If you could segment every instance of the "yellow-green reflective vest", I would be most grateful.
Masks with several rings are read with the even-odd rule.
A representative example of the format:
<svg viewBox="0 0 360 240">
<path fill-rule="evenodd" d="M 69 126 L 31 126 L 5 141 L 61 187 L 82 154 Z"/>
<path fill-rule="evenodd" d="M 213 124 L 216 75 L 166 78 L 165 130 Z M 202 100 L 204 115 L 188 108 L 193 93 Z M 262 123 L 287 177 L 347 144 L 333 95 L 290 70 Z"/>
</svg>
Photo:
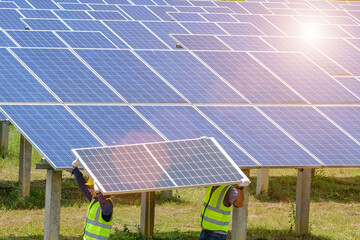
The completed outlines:
<svg viewBox="0 0 360 240">
<path fill-rule="evenodd" d="M 93 202 L 96 200 L 94 199 L 93 199 L 90 204 L 88 208 L 87 217 L 85 221 L 85 226 L 84 231 L 83 240 L 108 240 L 109 238 L 112 226 L 112 221 L 113 217 L 111 216 L 110 222 L 106 222 L 102 217 L 102 212 L 99 201 L 98 203 L 97 201 L 93 206 Z"/>
<path fill-rule="evenodd" d="M 201 226 L 205 229 L 213 231 L 222 231 L 227 232 L 230 219 L 231 210 L 231 206 L 227 207 L 223 204 L 224 199 L 227 192 L 231 186 L 229 185 L 220 185 L 212 194 L 210 199 L 210 196 L 212 187 L 208 187 L 205 195 L 205 199 L 204 204 L 202 208 L 202 212 L 200 222 L 201 220 Z"/>
</svg>

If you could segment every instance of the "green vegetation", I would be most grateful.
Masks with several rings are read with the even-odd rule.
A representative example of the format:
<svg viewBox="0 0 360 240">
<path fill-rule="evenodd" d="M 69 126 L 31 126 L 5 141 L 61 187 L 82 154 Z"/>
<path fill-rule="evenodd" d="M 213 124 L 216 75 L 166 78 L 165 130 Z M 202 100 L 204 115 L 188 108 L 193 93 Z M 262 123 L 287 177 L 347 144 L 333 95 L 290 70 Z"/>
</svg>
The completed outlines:
<svg viewBox="0 0 360 240">
<path fill-rule="evenodd" d="M 309 235 L 305 239 L 321 240 L 348 239 L 360 239 L 360 169 L 335 169 L 316 169 L 316 174 L 312 181 Z M 46 170 L 34 170 L 35 162 L 40 162 L 41 157 L 34 149 L 30 196 L 24 199 L 18 199 L 18 157 L 20 136 L 13 127 L 11 127 L 9 153 L 5 158 L 0 159 L 0 239 L 43 239 L 45 194 Z M 294 227 L 296 192 L 296 169 L 275 169 L 270 171 L 269 195 L 259 197 L 255 196 L 256 180 L 256 170 L 251 171 L 251 179 L 248 221 L 248 239 L 297 239 L 294 232 Z M 200 231 L 198 220 L 205 190 L 201 188 L 191 188 L 173 191 L 173 197 L 169 200 L 164 199 L 160 194 L 156 194 L 155 227 L 155 232 L 153 240 L 185 240 L 197 239 Z M 60 239 L 80 239 L 82 231 L 88 203 L 78 188 L 74 179 L 68 171 L 63 172 Z M 129 240 L 134 239 L 143 240 L 150 239 L 139 234 L 140 212 L 140 194 L 129 194 L 114 197 L 114 224 L 111 239 Z"/>
</svg>

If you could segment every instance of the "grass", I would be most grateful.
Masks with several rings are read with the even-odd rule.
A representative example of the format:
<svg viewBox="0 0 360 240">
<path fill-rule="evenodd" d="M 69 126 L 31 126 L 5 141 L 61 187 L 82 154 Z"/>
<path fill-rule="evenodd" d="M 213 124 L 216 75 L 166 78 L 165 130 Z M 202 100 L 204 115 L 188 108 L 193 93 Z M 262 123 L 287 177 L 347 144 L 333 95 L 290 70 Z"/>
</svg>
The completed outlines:
<svg viewBox="0 0 360 240">
<path fill-rule="evenodd" d="M 312 180 L 309 233 L 304 239 L 322 240 L 347 239 L 360 239 L 360 169 L 319 169 Z M 18 199 L 18 144 L 20 135 L 11 127 L 10 137 L 9 155 L 0 161 L 0 239 L 43 239 L 46 171 L 34 169 L 34 163 L 40 161 L 41 157 L 35 150 L 33 153 L 33 163 L 31 175 L 31 188 L 30 197 L 23 199 Z M 248 239 L 297 239 L 294 232 L 294 226 L 296 191 L 296 181 L 297 171 L 293 169 L 272 169 L 270 173 L 269 192 L 267 196 L 255 197 L 256 179 L 256 171 L 252 169 L 248 215 Z M 170 200 L 163 199 L 160 194 L 156 194 L 155 225 L 155 233 L 152 239 L 167 240 L 197 239 L 200 231 L 198 220 L 205 191 L 204 187 L 175 190 Z M 68 172 L 64 170 L 63 175 L 61 206 L 60 239 L 79 239 L 81 236 L 88 203 L 78 188 L 73 176 Z M 111 239 L 129 240 L 134 239 L 150 239 L 139 234 L 140 212 L 140 194 L 128 194 L 114 197 L 114 224 Z"/>
</svg>

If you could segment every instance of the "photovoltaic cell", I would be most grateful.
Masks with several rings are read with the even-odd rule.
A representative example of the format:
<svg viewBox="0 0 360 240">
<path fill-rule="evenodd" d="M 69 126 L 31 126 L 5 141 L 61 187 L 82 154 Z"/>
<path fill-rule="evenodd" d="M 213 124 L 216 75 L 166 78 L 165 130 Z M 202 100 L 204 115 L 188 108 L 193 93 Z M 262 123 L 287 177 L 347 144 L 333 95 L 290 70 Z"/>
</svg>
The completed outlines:
<svg viewBox="0 0 360 240">
<path fill-rule="evenodd" d="M 188 13 L 197 13 L 195 12 L 199 13 L 204 12 L 206 11 L 202 8 L 200 7 L 196 7 L 192 6 L 190 7 L 176 7 L 176 8 L 179 12 Z"/>
<path fill-rule="evenodd" d="M 35 9 L 59 9 L 59 8 L 54 2 L 46 0 L 28 0 L 27 2 L 31 4 Z"/>
<path fill-rule="evenodd" d="M 194 34 L 208 34 L 219 35 L 223 35 L 228 34 L 224 31 L 214 23 L 200 22 L 199 23 L 193 22 L 182 22 L 181 25 L 183 26 L 189 31 Z"/>
<path fill-rule="evenodd" d="M 221 27 L 231 35 L 255 35 L 257 36 L 262 35 L 264 34 L 260 31 L 250 23 L 219 23 L 217 24 Z"/>
<path fill-rule="evenodd" d="M 90 50 L 80 50 L 76 52 L 89 64 L 113 87 L 129 102 L 184 102 L 184 100 L 164 82 L 151 70 L 132 53 L 126 50 L 118 51 L 96 50 L 98 51 Z"/>
<path fill-rule="evenodd" d="M 272 14 L 269 10 L 259 3 L 253 2 L 241 2 L 241 4 L 240 5 L 252 14 Z"/>
<path fill-rule="evenodd" d="M 220 41 L 214 36 L 210 35 L 172 35 L 176 40 L 180 42 L 183 46 L 190 50 L 230 50 L 229 48 Z"/>
<path fill-rule="evenodd" d="M 234 12 L 240 14 L 249 14 L 249 12 L 247 11 L 236 2 L 234 1 L 215 1 L 215 4 L 221 7 L 228 7 L 230 9 Z"/>
<path fill-rule="evenodd" d="M 156 21 L 161 20 L 144 6 L 119 6 L 119 8 L 120 8 L 133 19 L 136 20 L 143 20 Z"/>
<path fill-rule="evenodd" d="M 119 11 L 119 7 L 118 9 L 117 5 L 100 4 L 89 4 L 89 5 L 93 10 L 97 10 L 112 11 Z"/>
<path fill-rule="evenodd" d="M 17 125 L 26 135 L 28 141 L 36 144 L 34 145 L 42 156 L 46 158 L 51 165 L 56 169 L 70 169 L 74 157 L 71 153 L 71 149 L 75 148 L 92 147 L 96 147 L 103 146 L 74 118 L 63 106 L 57 105 L 2 105 L 1 107 L 11 119 L 12 124 Z"/>
<path fill-rule="evenodd" d="M 360 141 L 360 107 L 358 106 L 339 106 L 325 107 L 319 106 L 318 109 L 324 113 L 331 119 L 358 141 Z"/>
<path fill-rule="evenodd" d="M 53 49 L 12 49 L 58 96 L 65 102 L 122 102 L 122 100 L 114 93 L 92 72 L 74 55 L 69 50 Z"/>
<path fill-rule="evenodd" d="M 341 26 L 344 30 L 352 36 L 356 38 L 360 38 L 360 26 Z"/>
<path fill-rule="evenodd" d="M 318 112 L 311 107 L 262 107 L 261 109 L 276 122 L 303 145 L 326 165 L 329 166 L 334 166 L 359 165 L 360 153 L 359 145 L 347 136 Z"/>
<path fill-rule="evenodd" d="M 232 16 L 228 14 L 216 13 L 201 13 L 200 15 L 204 18 L 210 22 L 237 22 L 237 20 L 235 18 L 231 17 Z"/>
<path fill-rule="evenodd" d="M 283 8 L 279 9 L 270 9 L 270 11 L 276 15 L 299 15 L 299 13 L 292 9 L 286 9 Z"/>
<path fill-rule="evenodd" d="M 313 158 L 309 154 L 274 125 L 253 107 L 198 107 L 202 111 L 222 129 L 251 155 L 263 166 L 299 166 L 320 165 L 320 163 Z"/>
<path fill-rule="evenodd" d="M 229 13 L 234 13 L 230 8 L 226 7 L 203 7 L 203 10 L 204 8 L 207 12 L 212 13 L 226 13 L 231 14 Z"/>
<path fill-rule="evenodd" d="M 107 21 L 106 24 L 126 42 L 134 49 L 168 49 L 168 47 L 164 44 L 154 35 L 150 32 L 142 25 L 138 22 L 129 22 L 111 21 Z"/>
<path fill-rule="evenodd" d="M 15 9 L 19 8 L 18 7 L 15 3 L 11 2 L 0 2 L 0 8 Z"/>
<path fill-rule="evenodd" d="M 177 13 L 171 12 L 169 13 L 168 13 L 171 17 L 177 21 L 181 21 L 179 22 L 186 21 L 202 22 L 206 22 L 206 19 L 202 17 L 197 13 Z"/>
<path fill-rule="evenodd" d="M 14 57 L 4 48 L 0 48 L 0 77 L 2 84 L 0 84 L 0 102 L 58 102 L 27 70 L 23 67 L 19 61 Z"/>
<path fill-rule="evenodd" d="M 57 34 L 73 48 L 116 48 L 116 46 L 109 41 L 106 37 L 99 32 L 57 32 Z"/>
<path fill-rule="evenodd" d="M 135 108 L 151 122 L 164 136 L 170 140 L 176 140 L 193 138 L 197 138 L 203 136 L 210 136 L 214 137 L 234 161 L 239 166 L 256 166 L 256 163 L 254 162 L 246 155 L 232 142 L 203 117 L 193 108 L 189 106 L 139 106 Z"/>
<path fill-rule="evenodd" d="M 96 135 L 107 145 L 118 145 L 129 144 L 164 141 L 164 139 L 158 134 L 139 116 L 128 106 L 70 106 L 71 110 L 89 127 L 93 130 Z"/>
<path fill-rule="evenodd" d="M 216 36 L 224 42 L 234 50 L 243 51 L 274 51 L 274 49 L 268 44 L 260 38 L 259 37 L 251 36 Z"/>
<path fill-rule="evenodd" d="M 15 10 L 13 9 L 0 9 L 0 28 L 5 29 L 23 29 L 25 28 L 25 24 L 19 19 L 23 17 Z"/>
<path fill-rule="evenodd" d="M 264 53 L 252 53 L 253 55 L 272 71 L 303 96 L 309 101 L 313 103 L 352 103 L 359 102 L 359 100 L 339 84 L 327 74 L 301 54 L 295 53 Z"/>
<path fill-rule="evenodd" d="M 357 79 L 352 77 L 337 77 L 339 78 L 334 78 L 343 85 L 357 96 L 360 97 L 360 80 Z"/>
<path fill-rule="evenodd" d="M 148 5 L 152 6 L 150 5 L 154 5 L 156 4 L 151 1 L 147 0 L 132 0 L 130 1 L 136 5 Z"/>
<path fill-rule="evenodd" d="M 117 11 L 88 11 L 89 14 L 94 18 L 98 20 L 127 20 L 127 18 L 119 12 Z"/>
<path fill-rule="evenodd" d="M 253 103 L 303 103 L 305 102 L 269 72 L 247 54 L 239 52 L 196 52 L 196 55 L 200 57 L 200 58 L 233 86 L 241 93 Z"/>
<path fill-rule="evenodd" d="M 191 6 L 193 5 L 189 2 L 185 0 L 165 0 L 166 3 L 171 6 Z"/>
<path fill-rule="evenodd" d="M 162 0 L 151 0 L 154 2 L 159 6 L 163 6 L 168 4 Z"/>
<path fill-rule="evenodd" d="M 166 12 L 177 12 L 177 11 L 174 7 L 166 6 L 149 6 L 148 9 L 149 9 L 154 13 L 161 19 L 164 21 L 169 21 L 173 18 Z"/>
<path fill-rule="evenodd" d="M 191 1 L 189 2 L 195 6 L 216 6 L 214 2 L 215 1 Z"/>
<path fill-rule="evenodd" d="M 240 96 L 222 81 L 212 72 L 207 68 L 198 60 L 188 52 L 182 51 L 137 51 L 137 53 L 178 90 L 193 103 L 233 103 L 246 102 Z"/>
<path fill-rule="evenodd" d="M 0 47 L 15 47 L 16 45 L 4 32 L 0 31 Z"/>
<path fill-rule="evenodd" d="M 71 3 L 60 3 L 59 5 L 66 10 L 91 10 L 91 8 L 85 4 Z"/>
<path fill-rule="evenodd" d="M 80 20 L 82 21 L 77 20 L 74 20 L 70 21 L 65 21 L 67 25 L 69 25 L 73 30 L 78 31 L 100 31 L 113 43 L 119 48 L 124 48 L 128 49 L 129 47 L 119 38 L 113 33 L 103 24 L 99 21 L 86 21 Z"/>
<path fill-rule="evenodd" d="M 265 18 L 275 26 L 281 30 L 289 36 L 301 36 L 305 33 L 302 31 L 303 27 L 299 22 L 298 22 L 290 16 L 273 15 L 273 16 L 266 15 Z"/>
<path fill-rule="evenodd" d="M 25 30 L 23 31 L 7 31 L 12 38 L 22 47 L 44 47 L 61 48 L 65 48 L 67 47 L 56 35 L 49 31 L 29 31 Z"/>
<path fill-rule="evenodd" d="M 29 5 L 29 3 L 25 0 L 15 0 L 12 2 L 15 2 L 18 7 L 23 8 L 33 8 L 33 7 Z"/>
<path fill-rule="evenodd" d="M 21 9 L 20 12 L 27 18 L 45 18 L 50 19 L 52 18 L 57 19 L 58 17 L 50 10 L 25 10 Z"/>
<path fill-rule="evenodd" d="M 84 11 L 75 11 L 67 10 L 65 11 L 54 11 L 60 18 L 64 20 L 67 19 L 92 19 L 91 16 Z"/>
<path fill-rule="evenodd" d="M 189 32 L 178 23 L 176 22 L 163 22 L 157 21 L 159 22 L 143 22 L 144 25 L 148 28 L 154 33 L 171 47 L 174 49 L 176 48 L 176 43 L 173 38 L 170 37 L 170 34 L 189 34 Z"/>
<path fill-rule="evenodd" d="M 108 4 L 130 4 L 129 1 L 125 0 L 104 0 L 104 2 L 106 2 Z"/>
<path fill-rule="evenodd" d="M 285 34 L 279 30 L 279 29 L 269 22 L 266 19 L 259 15 L 233 15 L 238 21 L 243 22 L 251 23 L 264 33 L 265 35 L 270 36 L 284 36 Z"/>
<path fill-rule="evenodd" d="M 23 19 L 24 22 L 33 30 L 70 30 L 64 23 L 59 20 L 51 19 Z"/>
</svg>

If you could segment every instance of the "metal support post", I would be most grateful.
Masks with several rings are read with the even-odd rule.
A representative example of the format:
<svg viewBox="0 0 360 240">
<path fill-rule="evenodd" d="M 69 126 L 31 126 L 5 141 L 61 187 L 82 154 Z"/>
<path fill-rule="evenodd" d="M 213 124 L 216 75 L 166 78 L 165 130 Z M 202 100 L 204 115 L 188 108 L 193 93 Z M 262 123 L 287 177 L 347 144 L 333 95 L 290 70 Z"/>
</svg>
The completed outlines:
<svg viewBox="0 0 360 240">
<path fill-rule="evenodd" d="M 244 187 L 244 200 L 243 207 L 239 208 L 233 207 L 232 224 L 232 230 L 231 239 L 234 240 L 246 240 L 247 238 L 247 225 L 248 211 L 249 191 L 249 187 Z M 250 175 L 250 169 L 242 169 L 242 170 L 248 178 Z"/>
<path fill-rule="evenodd" d="M 143 235 L 148 236 L 153 236 L 154 232 L 154 223 L 155 203 L 155 192 L 143 192 L 145 193 L 141 193 L 141 212 L 140 227 L 140 231 Z"/>
<path fill-rule="evenodd" d="M 45 206 L 45 213 L 44 236 L 44 240 L 58 240 L 60 233 L 60 216 L 61 198 L 62 176 L 62 171 L 48 170 L 47 171 L 46 187 Z"/>
<path fill-rule="evenodd" d="M 0 153 L 2 153 L 4 157 L 8 152 L 8 148 L 9 136 L 9 122 L 5 120 L 0 120 Z"/>
<path fill-rule="evenodd" d="M 31 164 L 32 146 L 25 138 L 22 134 L 20 140 L 20 147 L 19 168 L 19 181 L 21 185 L 20 197 L 24 197 L 29 195 L 30 193 L 30 184 L 31 168 Z"/>
<path fill-rule="evenodd" d="M 256 195 L 258 195 L 262 194 L 267 195 L 268 191 L 269 181 L 269 168 L 263 168 L 257 170 L 257 182 L 256 191 Z"/>
<path fill-rule="evenodd" d="M 297 181 L 296 200 L 296 210 L 295 225 L 295 229 L 296 235 L 300 236 L 301 235 L 306 235 L 308 232 L 309 221 L 310 205 L 310 200 L 311 178 L 311 170 L 310 168 L 307 168 L 303 169 L 298 169 Z"/>
</svg>

